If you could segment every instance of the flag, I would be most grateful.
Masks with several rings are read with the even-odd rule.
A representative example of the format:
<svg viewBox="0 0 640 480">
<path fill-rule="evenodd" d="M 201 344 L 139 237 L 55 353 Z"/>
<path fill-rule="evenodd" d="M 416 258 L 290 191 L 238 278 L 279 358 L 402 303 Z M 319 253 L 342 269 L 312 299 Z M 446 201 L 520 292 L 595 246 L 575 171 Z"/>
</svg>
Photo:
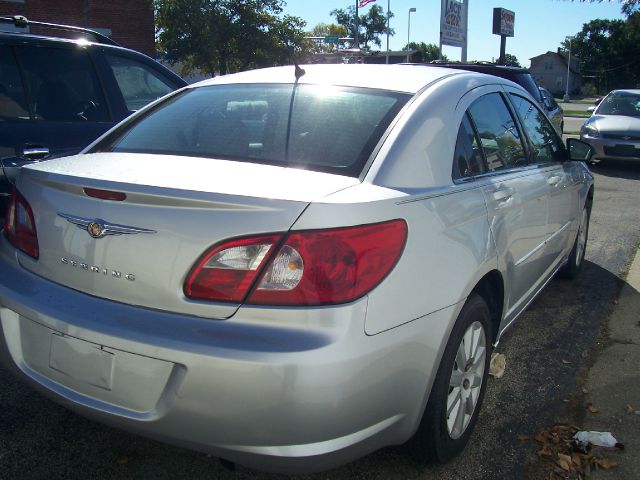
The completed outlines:
<svg viewBox="0 0 640 480">
<path fill-rule="evenodd" d="M 363 8 L 364 7 L 368 4 L 377 1 L 375 0 L 359 0 L 358 5 L 359 8 Z"/>
</svg>

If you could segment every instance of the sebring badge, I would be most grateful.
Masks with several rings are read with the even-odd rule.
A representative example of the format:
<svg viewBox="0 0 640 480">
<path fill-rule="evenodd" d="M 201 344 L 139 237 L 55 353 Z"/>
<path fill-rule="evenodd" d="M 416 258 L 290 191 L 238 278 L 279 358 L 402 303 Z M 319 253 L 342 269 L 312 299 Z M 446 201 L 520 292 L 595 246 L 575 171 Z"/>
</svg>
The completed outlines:
<svg viewBox="0 0 640 480">
<path fill-rule="evenodd" d="M 150 233 L 158 233 L 154 230 L 145 229 L 129 226 L 109 223 L 101 219 L 95 218 L 85 218 L 58 212 L 57 215 L 65 219 L 69 222 L 76 225 L 82 230 L 86 230 L 91 237 L 98 239 L 107 236 L 127 234 Z"/>
</svg>

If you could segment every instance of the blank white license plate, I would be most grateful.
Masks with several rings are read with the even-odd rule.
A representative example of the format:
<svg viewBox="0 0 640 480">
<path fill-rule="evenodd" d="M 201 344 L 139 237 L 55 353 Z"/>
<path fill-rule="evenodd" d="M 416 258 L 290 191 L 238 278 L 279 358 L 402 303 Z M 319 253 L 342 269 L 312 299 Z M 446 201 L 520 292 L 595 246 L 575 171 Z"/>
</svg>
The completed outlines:
<svg viewBox="0 0 640 480">
<path fill-rule="evenodd" d="M 115 354 L 102 350 L 99 345 L 73 338 L 53 333 L 51 337 L 51 344 L 49 364 L 50 368 L 54 369 L 75 379 L 108 390 L 112 390 Z"/>
</svg>

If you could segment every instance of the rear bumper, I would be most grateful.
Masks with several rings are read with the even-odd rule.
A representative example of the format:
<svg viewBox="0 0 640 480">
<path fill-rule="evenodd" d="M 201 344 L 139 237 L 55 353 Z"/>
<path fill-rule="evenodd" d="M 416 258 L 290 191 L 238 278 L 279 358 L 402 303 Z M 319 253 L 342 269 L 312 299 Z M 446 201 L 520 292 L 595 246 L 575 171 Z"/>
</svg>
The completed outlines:
<svg viewBox="0 0 640 480">
<path fill-rule="evenodd" d="M 0 319 L 0 356 L 7 368 L 51 398 L 92 419 L 185 447 L 203 451 L 258 469 L 293 473 L 322 470 L 344 463 L 381 447 L 406 441 L 416 428 L 456 309 L 450 307 L 373 337 L 364 333 L 367 298 L 339 307 L 296 309 L 241 308 L 233 318 L 223 321 L 167 313 L 102 300 L 49 282 L 22 270 L 10 249 L 0 247 Z"/>
</svg>

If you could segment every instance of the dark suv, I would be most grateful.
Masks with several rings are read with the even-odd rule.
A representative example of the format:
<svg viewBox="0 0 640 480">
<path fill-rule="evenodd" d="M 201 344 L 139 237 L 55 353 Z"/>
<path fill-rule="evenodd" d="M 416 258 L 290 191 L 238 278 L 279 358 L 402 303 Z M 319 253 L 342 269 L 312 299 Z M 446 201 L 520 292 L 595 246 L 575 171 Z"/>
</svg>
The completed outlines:
<svg viewBox="0 0 640 480">
<path fill-rule="evenodd" d="M 446 62 L 436 61 L 431 64 L 443 67 L 467 70 L 498 76 L 514 82 L 525 88 L 528 92 L 538 103 L 544 107 L 544 102 L 537 84 L 528 69 L 524 68 L 507 66 L 486 62 L 471 62 L 467 63 L 455 62 Z"/>
<path fill-rule="evenodd" d="M 0 158 L 7 169 L 24 161 L 76 153 L 129 114 L 161 96 L 186 85 L 185 81 L 166 68 L 145 55 L 119 46 L 109 38 L 87 29 L 30 21 L 23 17 L 0 17 L 0 23 L 11 24 L 18 28 L 30 28 L 63 30 L 63 34 L 83 38 L 73 39 L 14 32 L 0 32 Z M 6 190 L 6 179 L 4 187 L 0 184 L 0 190 Z"/>
</svg>

